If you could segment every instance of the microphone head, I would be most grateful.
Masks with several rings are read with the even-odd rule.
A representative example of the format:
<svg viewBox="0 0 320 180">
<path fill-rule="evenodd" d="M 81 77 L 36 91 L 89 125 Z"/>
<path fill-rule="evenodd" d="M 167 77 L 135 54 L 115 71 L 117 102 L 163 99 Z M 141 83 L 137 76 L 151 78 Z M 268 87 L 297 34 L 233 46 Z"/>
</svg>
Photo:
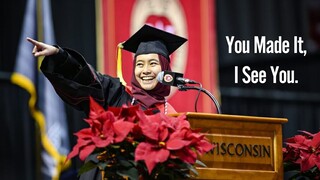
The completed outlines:
<svg viewBox="0 0 320 180">
<path fill-rule="evenodd" d="M 182 84 L 178 82 L 177 78 L 179 77 L 183 77 L 183 74 L 170 71 L 163 71 L 159 73 L 158 72 L 157 79 L 157 80 L 161 83 L 165 85 L 173 86 L 177 86 L 177 84 Z"/>
<path fill-rule="evenodd" d="M 158 82 L 163 83 L 163 81 L 164 71 L 160 71 L 162 72 L 159 72 L 156 78 Z"/>
</svg>

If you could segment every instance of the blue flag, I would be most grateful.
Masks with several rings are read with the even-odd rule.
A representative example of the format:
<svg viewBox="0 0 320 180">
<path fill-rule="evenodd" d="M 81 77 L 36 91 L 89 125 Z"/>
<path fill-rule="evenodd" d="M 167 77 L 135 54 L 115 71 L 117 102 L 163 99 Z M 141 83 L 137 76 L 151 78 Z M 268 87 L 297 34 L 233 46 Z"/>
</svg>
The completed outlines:
<svg viewBox="0 0 320 180">
<path fill-rule="evenodd" d="M 12 82 L 30 93 L 29 106 L 32 117 L 34 118 L 39 128 L 41 144 L 42 145 L 41 156 L 42 163 L 41 164 L 41 179 L 45 180 L 48 179 L 59 179 L 61 173 L 68 164 L 64 164 L 65 160 L 70 148 L 67 129 L 66 115 L 63 103 L 61 99 L 57 95 L 50 83 L 39 70 L 38 65 L 38 61 L 32 54 L 33 45 L 26 41 L 26 37 L 30 37 L 48 44 L 55 44 L 51 13 L 50 0 L 27 0 L 26 8 L 24 18 L 19 44 L 17 57 L 14 72 L 11 78 Z"/>
</svg>

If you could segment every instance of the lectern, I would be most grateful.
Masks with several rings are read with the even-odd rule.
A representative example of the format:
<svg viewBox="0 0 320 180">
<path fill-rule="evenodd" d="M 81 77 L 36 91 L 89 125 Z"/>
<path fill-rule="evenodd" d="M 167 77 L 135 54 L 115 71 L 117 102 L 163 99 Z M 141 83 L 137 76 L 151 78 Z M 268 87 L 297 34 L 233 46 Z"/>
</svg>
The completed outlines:
<svg viewBox="0 0 320 180">
<path fill-rule="evenodd" d="M 201 156 L 200 160 L 205 163 L 208 167 L 196 167 L 199 174 L 198 179 L 244 179 L 248 180 L 261 179 L 276 179 L 283 180 L 282 143 L 282 124 L 287 122 L 288 120 L 284 118 L 273 118 L 230 115 L 218 114 L 196 113 L 187 112 L 186 114 L 192 128 L 195 129 L 200 128 L 201 132 L 205 133 L 207 137 L 212 143 L 216 145 L 215 149 L 205 155 Z"/>
</svg>

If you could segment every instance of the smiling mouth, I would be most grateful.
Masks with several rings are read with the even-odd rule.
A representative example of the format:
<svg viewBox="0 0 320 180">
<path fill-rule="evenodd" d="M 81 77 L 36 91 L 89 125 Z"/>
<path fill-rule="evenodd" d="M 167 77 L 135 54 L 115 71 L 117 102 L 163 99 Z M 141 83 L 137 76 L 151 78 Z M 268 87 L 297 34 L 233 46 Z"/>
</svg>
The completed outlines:
<svg viewBox="0 0 320 180">
<path fill-rule="evenodd" d="M 151 76 L 146 76 L 148 77 L 141 77 L 142 82 L 144 83 L 148 83 L 152 82 L 155 78 Z"/>
</svg>

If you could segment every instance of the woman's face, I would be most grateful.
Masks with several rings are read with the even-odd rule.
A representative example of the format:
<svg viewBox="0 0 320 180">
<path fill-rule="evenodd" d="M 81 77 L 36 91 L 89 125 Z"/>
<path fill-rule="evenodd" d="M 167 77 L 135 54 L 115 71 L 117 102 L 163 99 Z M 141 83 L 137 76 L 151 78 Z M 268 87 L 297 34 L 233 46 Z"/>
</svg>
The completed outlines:
<svg viewBox="0 0 320 180">
<path fill-rule="evenodd" d="M 135 77 L 137 81 L 143 89 L 147 90 L 151 90 L 155 88 L 158 82 L 156 78 L 159 72 L 161 72 L 161 66 L 158 54 L 143 54 L 136 56 L 136 59 L 134 71 Z"/>
</svg>

